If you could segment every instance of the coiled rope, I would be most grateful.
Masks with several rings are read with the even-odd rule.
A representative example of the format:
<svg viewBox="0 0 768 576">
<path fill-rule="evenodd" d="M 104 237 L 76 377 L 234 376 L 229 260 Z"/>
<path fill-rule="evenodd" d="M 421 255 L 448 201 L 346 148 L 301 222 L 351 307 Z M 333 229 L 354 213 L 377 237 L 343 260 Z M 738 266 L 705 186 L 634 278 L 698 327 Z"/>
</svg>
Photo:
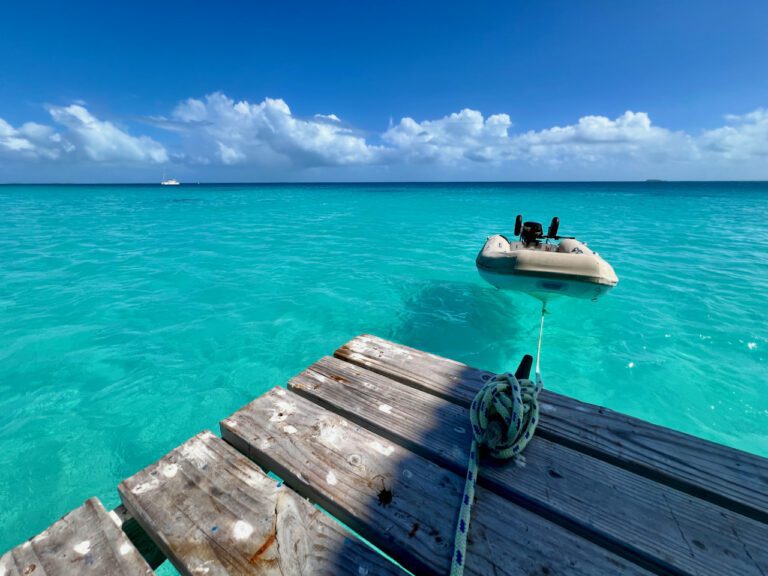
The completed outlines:
<svg viewBox="0 0 768 576">
<path fill-rule="evenodd" d="M 473 438 L 470 450 L 463 497 L 455 534 L 451 576 L 462 576 L 466 559 L 466 543 L 479 465 L 479 451 L 482 446 L 494 459 L 509 459 L 520 454 L 532 438 L 539 419 L 538 395 L 543 386 L 539 368 L 539 360 L 546 308 L 544 304 L 542 311 L 536 361 L 535 380 L 517 378 L 513 373 L 505 373 L 494 376 L 482 387 L 473 400 L 470 409 Z"/>
</svg>

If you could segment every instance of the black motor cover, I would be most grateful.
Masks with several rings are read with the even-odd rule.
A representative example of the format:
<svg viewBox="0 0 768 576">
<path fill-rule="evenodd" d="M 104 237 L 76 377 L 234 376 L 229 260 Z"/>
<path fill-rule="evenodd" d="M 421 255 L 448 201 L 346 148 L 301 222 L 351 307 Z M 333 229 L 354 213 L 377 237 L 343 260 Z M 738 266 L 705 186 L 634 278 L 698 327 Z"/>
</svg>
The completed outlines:
<svg viewBox="0 0 768 576">
<path fill-rule="evenodd" d="M 536 243 L 543 235 L 542 223 L 530 221 L 526 221 L 523 225 L 522 231 L 520 237 L 523 243 L 527 245 L 531 243 Z"/>
</svg>

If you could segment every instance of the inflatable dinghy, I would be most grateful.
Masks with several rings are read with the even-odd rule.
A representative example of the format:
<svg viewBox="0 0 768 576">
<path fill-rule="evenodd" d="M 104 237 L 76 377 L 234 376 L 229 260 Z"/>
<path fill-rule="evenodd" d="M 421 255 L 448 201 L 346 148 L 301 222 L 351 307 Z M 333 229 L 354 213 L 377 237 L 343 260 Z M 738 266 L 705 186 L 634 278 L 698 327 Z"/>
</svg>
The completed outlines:
<svg viewBox="0 0 768 576">
<path fill-rule="evenodd" d="M 523 222 L 522 216 L 518 214 L 515 225 L 515 235 L 519 237 L 518 241 L 510 241 L 504 235 L 498 234 L 489 237 L 476 259 L 476 265 L 481 276 L 490 284 L 500 289 L 520 290 L 544 300 L 552 296 L 561 294 L 579 298 L 596 299 L 618 283 L 618 279 L 612 267 L 585 244 L 572 237 L 558 236 L 559 218 L 553 218 L 547 234 L 543 234 L 542 225 L 537 222 Z"/>
</svg>

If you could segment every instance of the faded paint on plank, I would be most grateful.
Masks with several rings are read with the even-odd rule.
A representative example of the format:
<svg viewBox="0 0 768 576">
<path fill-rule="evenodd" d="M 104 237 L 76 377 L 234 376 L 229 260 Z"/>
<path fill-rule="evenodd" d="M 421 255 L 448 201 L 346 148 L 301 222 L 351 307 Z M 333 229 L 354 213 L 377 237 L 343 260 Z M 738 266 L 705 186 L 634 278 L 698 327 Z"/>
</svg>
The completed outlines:
<svg viewBox="0 0 768 576">
<path fill-rule="evenodd" d="M 0 557 L 0 576 L 144 576 L 153 574 L 152 570 L 97 498 L 91 498 L 78 508 L 63 517 L 44 531 Z"/>
</svg>

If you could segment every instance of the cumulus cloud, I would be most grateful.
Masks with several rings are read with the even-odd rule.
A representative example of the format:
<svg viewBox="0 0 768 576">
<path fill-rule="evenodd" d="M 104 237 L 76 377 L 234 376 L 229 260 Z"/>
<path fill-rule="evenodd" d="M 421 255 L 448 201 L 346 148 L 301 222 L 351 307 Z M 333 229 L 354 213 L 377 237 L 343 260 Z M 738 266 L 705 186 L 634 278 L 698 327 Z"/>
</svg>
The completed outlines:
<svg viewBox="0 0 768 576">
<path fill-rule="evenodd" d="M 364 138 L 352 129 L 344 125 L 336 115 L 317 115 L 309 120 L 295 117 L 284 100 L 267 98 L 260 103 L 253 104 L 243 100 L 237 102 L 219 92 L 206 96 L 204 100 L 190 98 L 177 106 L 171 115 L 177 124 L 186 125 L 187 129 L 183 134 L 189 157 L 194 161 L 206 163 L 216 160 L 228 165 L 244 163 L 306 167 L 363 164 L 375 162 L 376 148 L 367 144 Z"/>
<path fill-rule="evenodd" d="M 626 177 L 768 177 L 768 110 L 760 108 L 747 114 L 725 116 L 724 125 L 692 134 L 655 125 L 646 112 L 627 111 L 615 118 L 589 114 L 572 123 L 523 132 L 514 131 L 512 119 L 504 112 L 486 116 L 478 110 L 466 109 L 434 119 L 403 118 L 378 134 L 365 134 L 329 111 L 305 117 L 296 115 L 284 100 L 267 98 L 260 102 L 237 101 L 217 91 L 202 98 L 190 98 L 179 103 L 167 116 L 148 117 L 144 120 L 167 134 L 162 143 L 147 136 L 135 135 L 112 121 L 96 118 L 83 103 L 48 107 L 52 126 L 29 122 L 16 127 L 0 118 L 0 158 L 7 166 L 9 159 L 20 166 L 24 161 L 80 163 L 105 166 L 123 163 L 149 168 L 172 160 L 189 171 L 241 178 L 279 177 L 302 179 L 302 175 L 365 178 L 370 175 L 380 178 L 414 177 L 431 179 L 456 176 L 471 178 Z"/>
<path fill-rule="evenodd" d="M 465 161 L 476 162 L 497 161 L 509 157 L 511 151 L 508 130 L 512 124 L 508 114 L 496 114 L 485 119 L 479 111 L 464 109 L 439 119 L 418 122 L 411 118 L 404 118 L 396 125 L 389 128 L 383 135 L 383 140 L 397 151 L 406 160 L 420 162 L 430 162 L 459 163 Z"/>
<path fill-rule="evenodd" d="M 0 156 L 4 155 L 9 157 L 14 156 L 29 159 L 57 159 L 68 146 L 63 141 L 60 134 L 57 134 L 53 128 L 32 122 L 28 122 L 16 129 L 0 117 Z"/>
<path fill-rule="evenodd" d="M 518 161 L 558 163 L 569 160 L 592 162 L 619 156 L 657 156 L 661 153 L 680 154 L 680 145 L 687 145 L 687 137 L 653 125 L 646 113 L 628 111 L 616 119 L 599 116 L 589 116 L 579 119 L 576 124 L 517 134 L 510 134 L 511 120 L 507 114 L 490 115 L 486 120 L 479 111 L 467 109 L 436 120 L 418 122 L 406 117 L 383 134 L 384 141 L 399 152 L 404 160 L 447 164 Z"/>
<path fill-rule="evenodd" d="M 135 137 L 108 121 L 101 121 L 93 115 L 81 104 L 73 104 L 65 107 L 53 106 L 47 110 L 57 127 L 30 122 L 23 124 L 17 129 L 0 117 L 0 157 L 10 160 L 22 160 L 55 161 L 65 159 L 98 163 L 116 163 L 153 164 L 167 162 L 168 156 L 165 147 L 154 140 L 146 136 Z"/>
<path fill-rule="evenodd" d="M 655 160 L 690 158 L 695 155 L 695 147 L 689 136 L 653 125 L 647 113 L 627 111 L 614 120 L 603 116 L 588 116 L 580 118 L 575 124 L 524 133 L 514 139 L 520 156 L 534 162 L 540 161 L 554 163 L 574 161 L 591 163 L 614 159 Z"/>
<path fill-rule="evenodd" d="M 666 129 L 653 126 L 647 113 L 627 111 L 621 116 L 613 120 L 603 116 L 588 116 L 580 118 L 577 124 L 563 127 L 555 127 L 537 132 L 528 133 L 529 138 L 538 143 L 558 144 L 579 142 L 592 144 L 607 143 L 622 143 L 653 140 L 666 137 L 669 133 Z"/>
<path fill-rule="evenodd" d="M 81 151 L 91 160 L 98 162 L 139 162 L 162 163 L 168 161 L 168 154 L 162 145 L 147 136 L 134 137 L 110 122 L 98 120 L 83 105 L 74 104 L 64 107 L 51 106 L 49 112 L 55 122 L 68 128 L 68 138 L 77 150 Z"/>
<path fill-rule="evenodd" d="M 711 156 L 715 156 L 728 160 L 746 160 L 754 158 L 765 158 L 768 154 L 768 110 L 761 108 L 744 115 L 727 115 L 726 120 L 729 125 L 704 132 L 699 140 L 702 151 Z"/>
</svg>

